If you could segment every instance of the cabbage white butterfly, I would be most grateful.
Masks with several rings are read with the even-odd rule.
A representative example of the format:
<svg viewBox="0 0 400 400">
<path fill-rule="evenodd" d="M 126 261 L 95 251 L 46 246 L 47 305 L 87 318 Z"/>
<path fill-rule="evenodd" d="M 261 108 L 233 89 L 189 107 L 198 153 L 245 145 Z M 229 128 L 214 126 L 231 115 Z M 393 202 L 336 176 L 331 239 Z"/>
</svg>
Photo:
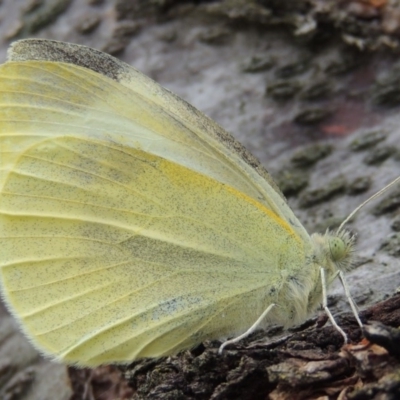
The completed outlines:
<svg viewBox="0 0 400 400">
<path fill-rule="evenodd" d="M 241 335 L 221 346 L 234 342 L 258 327 L 273 322 L 288 326 L 302 322 L 322 302 L 332 321 L 346 340 L 346 335 L 336 324 L 326 305 L 326 286 L 350 266 L 354 238 L 342 229 L 335 233 L 309 235 L 294 214 L 270 176 L 252 155 L 216 124 L 182 100 L 123 62 L 94 49 L 66 43 L 34 39 L 15 42 L 9 50 L 9 60 L 0 67 L 0 242 L 0 278 L 3 298 L 31 341 L 46 355 L 71 364 L 91 366 L 107 363 L 127 363 L 142 357 L 160 357 L 191 347 L 206 339 Z M 348 298 L 356 316 L 356 310 L 345 284 Z"/>
</svg>

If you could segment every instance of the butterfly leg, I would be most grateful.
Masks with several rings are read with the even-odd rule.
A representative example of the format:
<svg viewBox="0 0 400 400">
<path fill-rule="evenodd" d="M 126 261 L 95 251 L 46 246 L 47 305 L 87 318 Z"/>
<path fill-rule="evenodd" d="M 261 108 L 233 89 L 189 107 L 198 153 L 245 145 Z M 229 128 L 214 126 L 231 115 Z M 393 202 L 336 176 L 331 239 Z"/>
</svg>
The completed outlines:
<svg viewBox="0 0 400 400">
<path fill-rule="evenodd" d="M 228 340 L 227 340 L 223 343 L 221 345 L 218 351 L 218 354 L 222 354 L 223 351 L 226 346 L 237 342 L 247 337 L 257 329 L 262 321 L 275 305 L 274 303 L 270 305 L 267 308 L 255 322 L 247 331 L 240 335 L 232 339 Z"/>
<path fill-rule="evenodd" d="M 327 290 L 326 286 L 325 271 L 321 266 L 320 270 L 321 278 L 323 303 L 322 304 L 323 308 L 328 316 L 332 324 L 339 333 L 343 336 L 345 344 L 348 341 L 346 333 L 342 330 L 336 322 L 333 316 L 328 307 L 327 302 Z"/>
<path fill-rule="evenodd" d="M 360 327 L 361 328 L 363 328 L 363 324 L 360 319 L 358 313 L 357 307 L 354 301 L 351 296 L 350 291 L 342 271 L 339 272 L 339 277 L 345 292 L 346 297 L 350 305 L 356 320 Z"/>
</svg>

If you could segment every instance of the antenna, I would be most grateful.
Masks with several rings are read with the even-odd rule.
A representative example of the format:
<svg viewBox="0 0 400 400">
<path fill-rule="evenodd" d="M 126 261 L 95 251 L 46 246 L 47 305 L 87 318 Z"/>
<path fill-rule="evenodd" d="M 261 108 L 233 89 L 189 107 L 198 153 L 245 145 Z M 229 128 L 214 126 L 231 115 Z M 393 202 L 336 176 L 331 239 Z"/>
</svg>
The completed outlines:
<svg viewBox="0 0 400 400">
<path fill-rule="evenodd" d="M 373 195 L 366 200 L 353 210 L 346 219 L 342 222 L 337 231 L 337 233 L 340 233 L 346 223 L 363 207 L 368 203 L 381 195 L 385 192 L 390 188 L 400 181 L 400 176 L 399 176 L 390 183 Z"/>
</svg>

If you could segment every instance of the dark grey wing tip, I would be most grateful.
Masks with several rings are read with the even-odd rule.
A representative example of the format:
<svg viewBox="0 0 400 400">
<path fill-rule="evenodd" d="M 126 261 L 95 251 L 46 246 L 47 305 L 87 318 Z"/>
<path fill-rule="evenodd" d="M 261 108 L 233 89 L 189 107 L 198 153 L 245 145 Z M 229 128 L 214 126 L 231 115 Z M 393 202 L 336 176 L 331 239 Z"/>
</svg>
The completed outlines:
<svg viewBox="0 0 400 400">
<path fill-rule="evenodd" d="M 10 47 L 7 54 L 9 61 L 50 61 L 68 63 L 86 68 L 106 76 L 117 81 L 124 67 L 124 63 L 117 59 L 103 52 L 86 46 L 68 43 L 59 41 L 42 39 L 25 39 L 14 42 Z"/>
</svg>

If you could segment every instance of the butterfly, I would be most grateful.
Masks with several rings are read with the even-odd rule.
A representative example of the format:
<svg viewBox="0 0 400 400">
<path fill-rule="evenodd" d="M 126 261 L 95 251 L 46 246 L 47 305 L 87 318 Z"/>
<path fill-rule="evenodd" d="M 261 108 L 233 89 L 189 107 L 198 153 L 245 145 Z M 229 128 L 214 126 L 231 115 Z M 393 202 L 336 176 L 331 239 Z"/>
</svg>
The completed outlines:
<svg viewBox="0 0 400 400">
<path fill-rule="evenodd" d="M 258 328 L 274 323 L 290 326 L 302 322 L 322 303 L 334 323 L 326 304 L 326 287 L 351 266 L 354 238 L 345 230 L 309 235 L 266 170 L 245 148 L 213 121 L 181 99 L 130 66 L 102 52 L 82 46 L 47 40 L 29 39 L 16 42 L 10 48 L 7 62 L 0 66 L 0 278 L 3 299 L 33 344 L 45 355 L 69 364 L 88 366 L 110 363 L 127 363 L 139 358 L 164 356 L 192 347 L 206 339 L 240 336 L 223 344 L 222 348 Z"/>
</svg>

